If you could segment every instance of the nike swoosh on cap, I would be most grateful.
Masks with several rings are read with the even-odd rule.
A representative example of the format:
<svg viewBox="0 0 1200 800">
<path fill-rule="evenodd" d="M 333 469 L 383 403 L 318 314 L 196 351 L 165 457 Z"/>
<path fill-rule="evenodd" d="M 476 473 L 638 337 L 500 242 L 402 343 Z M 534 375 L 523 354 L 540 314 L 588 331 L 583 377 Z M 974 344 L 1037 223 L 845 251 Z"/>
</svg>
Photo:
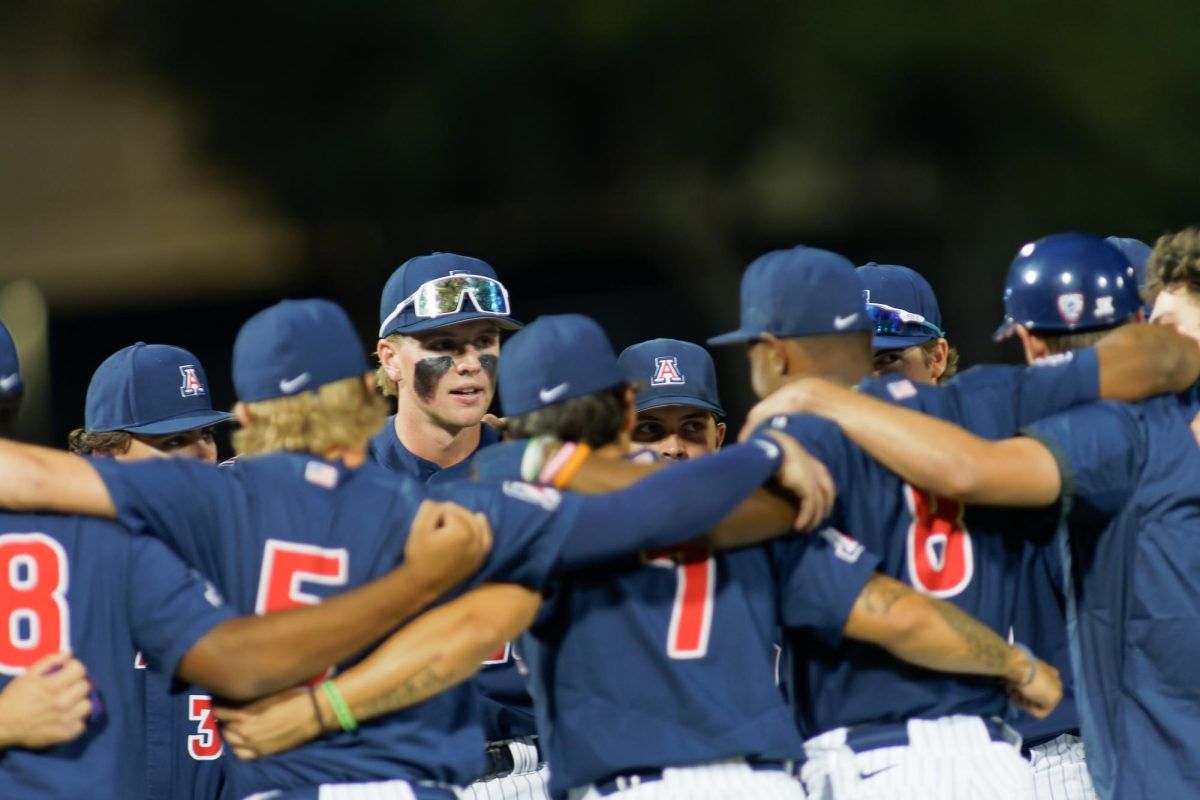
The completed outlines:
<svg viewBox="0 0 1200 800">
<path fill-rule="evenodd" d="M 280 391 L 286 394 L 290 394 L 296 391 L 306 384 L 310 378 L 310 374 L 306 372 L 291 379 L 284 379 L 280 380 L 279 385 Z"/>
<path fill-rule="evenodd" d="M 567 391 L 569 387 L 569 383 L 565 382 L 549 389 L 543 389 L 539 390 L 539 398 L 542 403 L 553 403 Z"/>
<path fill-rule="evenodd" d="M 19 382 L 19 373 L 13 373 L 0 378 L 0 391 L 11 391 Z"/>
<path fill-rule="evenodd" d="M 843 330 L 853 324 L 857 319 L 860 313 L 856 312 L 852 314 L 844 316 L 838 316 L 834 318 L 833 323 L 834 327 L 839 330 Z"/>
</svg>

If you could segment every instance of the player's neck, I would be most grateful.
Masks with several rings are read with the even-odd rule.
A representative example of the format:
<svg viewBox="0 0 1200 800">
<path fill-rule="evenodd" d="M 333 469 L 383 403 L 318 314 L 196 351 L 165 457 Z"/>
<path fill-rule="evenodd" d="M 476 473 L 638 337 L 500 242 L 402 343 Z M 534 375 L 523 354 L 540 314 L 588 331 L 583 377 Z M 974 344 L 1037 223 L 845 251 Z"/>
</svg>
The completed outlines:
<svg viewBox="0 0 1200 800">
<path fill-rule="evenodd" d="M 444 469 L 459 463 L 469 457 L 478 447 L 481 434 L 481 424 L 465 427 L 450 426 L 431 417 L 420 409 L 407 408 L 402 404 L 398 409 L 395 417 L 394 432 L 404 447 L 417 456 L 433 463 Z"/>
<path fill-rule="evenodd" d="M 367 448 L 365 444 L 358 447 L 347 447 L 341 446 L 335 447 L 321 454 L 321 457 L 328 461 L 341 461 L 347 468 L 354 469 L 359 467 L 366 461 L 367 453 Z"/>
</svg>

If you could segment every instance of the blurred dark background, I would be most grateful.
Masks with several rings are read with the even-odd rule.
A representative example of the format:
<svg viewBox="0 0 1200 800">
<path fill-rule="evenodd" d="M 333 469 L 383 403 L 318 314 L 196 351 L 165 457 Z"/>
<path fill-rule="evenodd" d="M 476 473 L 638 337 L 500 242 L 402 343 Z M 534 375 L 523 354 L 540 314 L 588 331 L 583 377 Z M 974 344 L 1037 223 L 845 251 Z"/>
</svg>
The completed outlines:
<svg viewBox="0 0 1200 800">
<path fill-rule="evenodd" d="M 738 279 L 746 263 L 765 250 L 801 243 L 833 248 L 857 262 L 903 263 L 928 275 L 939 293 L 946 325 L 966 364 L 1013 357 L 987 339 L 1000 316 L 1000 286 L 1008 261 L 1023 241 L 1067 228 L 1152 239 L 1196 220 L 1200 164 L 1200 3 L 1149 0 L 1138 4 L 791 2 L 718 4 L 604 1 L 473 3 L 86 0 L 9 0 L 0 7 L 0 315 L 14 329 L 31 375 L 24 435 L 58 444 L 80 420 L 87 380 L 107 353 L 139 339 L 185 345 L 205 362 L 217 403 L 230 406 L 229 351 L 240 321 L 281 296 L 328 296 L 351 310 L 370 348 L 383 281 L 407 257 L 439 249 L 476 255 L 492 263 L 510 288 L 519 319 L 557 311 L 585 311 L 602 321 L 617 348 L 655 335 L 701 340 L 736 325 Z M 742 351 L 717 353 L 727 407 L 739 415 L 750 403 Z"/>
</svg>

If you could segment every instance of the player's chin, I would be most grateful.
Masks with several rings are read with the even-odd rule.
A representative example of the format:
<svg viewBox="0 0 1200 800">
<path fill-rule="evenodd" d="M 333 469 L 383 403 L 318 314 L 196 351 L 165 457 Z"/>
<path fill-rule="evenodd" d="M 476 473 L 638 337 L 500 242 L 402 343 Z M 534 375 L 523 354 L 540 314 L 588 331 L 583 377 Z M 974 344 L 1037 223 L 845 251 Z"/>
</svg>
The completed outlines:
<svg viewBox="0 0 1200 800">
<path fill-rule="evenodd" d="M 480 424 L 492 401 L 492 396 L 490 392 L 479 392 L 472 394 L 463 394 L 447 393 L 438 404 L 439 415 L 447 421 L 463 427 L 467 427 Z"/>
</svg>

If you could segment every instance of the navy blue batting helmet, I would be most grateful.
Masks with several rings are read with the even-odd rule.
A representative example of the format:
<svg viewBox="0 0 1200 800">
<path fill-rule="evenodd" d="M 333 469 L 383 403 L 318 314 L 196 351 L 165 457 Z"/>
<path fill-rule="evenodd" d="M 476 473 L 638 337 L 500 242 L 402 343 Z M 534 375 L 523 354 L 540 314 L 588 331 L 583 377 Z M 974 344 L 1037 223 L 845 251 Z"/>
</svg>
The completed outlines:
<svg viewBox="0 0 1200 800">
<path fill-rule="evenodd" d="M 1004 294 L 1005 320 L 993 336 L 997 341 L 1010 336 L 1018 324 L 1034 332 L 1062 333 L 1108 328 L 1121 323 L 1137 313 L 1141 307 L 1136 274 L 1128 259 L 1113 245 L 1097 237 L 1079 233 L 1064 233 L 1048 236 L 1022 246 L 1009 268 Z"/>
</svg>

